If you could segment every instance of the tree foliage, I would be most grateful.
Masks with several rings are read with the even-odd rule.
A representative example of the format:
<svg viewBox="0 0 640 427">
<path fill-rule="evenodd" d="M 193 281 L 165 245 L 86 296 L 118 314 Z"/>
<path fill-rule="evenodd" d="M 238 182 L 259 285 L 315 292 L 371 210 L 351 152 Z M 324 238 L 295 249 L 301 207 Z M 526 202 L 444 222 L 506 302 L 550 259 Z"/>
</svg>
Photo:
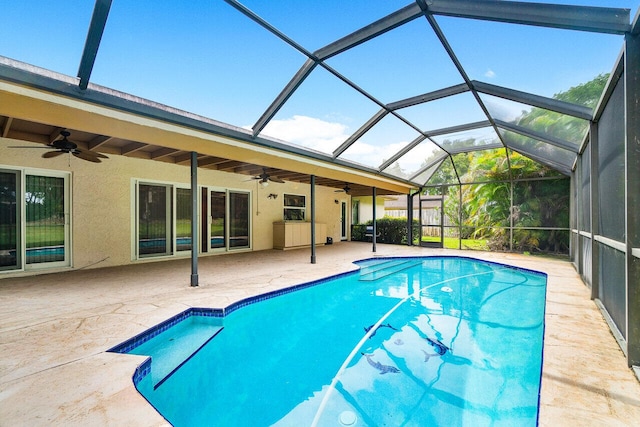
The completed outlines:
<svg viewBox="0 0 640 427">
<path fill-rule="evenodd" d="M 556 171 L 518 153 L 504 149 L 494 149 L 457 154 L 446 158 L 429 181 L 429 185 L 443 185 L 443 187 L 427 187 L 425 193 L 446 195 L 444 212 L 450 224 L 462 227 L 461 239 L 471 237 L 488 239 L 489 246 L 496 251 L 509 249 L 510 235 L 509 227 L 538 228 L 567 228 L 569 224 L 569 181 Z M 582 140 L 588 127 L 587 121 L 538 108 L 533 108 L 525 112 L 516 120 L 516 124 L 538 132 L 576 143 Z M 527 229 L 514 230 L 514 250 L 564 252 L 568 250 L 569 235 L 566 231 Z M 608 78 L 608 74 L 602 74 L 590 81 L 554 95 L 555 99 L 591 107 L 597 104 Z M 542 178 L 557 177 L 559 179 L 513 182 L 513 180 Z M 446 184 L 455 184 L 459 181 L 464 184 L 450 186 Z M 474 145 L 466 141 L 464 146 Z M 513 208 L 510 204 L 513 196 Z"/>
</svg>

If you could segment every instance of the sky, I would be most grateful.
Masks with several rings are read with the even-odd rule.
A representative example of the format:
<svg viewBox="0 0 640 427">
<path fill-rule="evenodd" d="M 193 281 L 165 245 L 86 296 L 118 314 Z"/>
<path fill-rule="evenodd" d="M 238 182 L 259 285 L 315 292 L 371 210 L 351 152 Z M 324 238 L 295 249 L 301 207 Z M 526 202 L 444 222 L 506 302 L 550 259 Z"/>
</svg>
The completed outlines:
<svg viewBox="0 0 640 427">
<path fill-rule="evenodd" d="M 240 127 L 251 128 L 306 60 L 306 56 L 280 40 L 222 0 L 114 0 L 90 81 Z M 622 46 L 622 37 L 446 17 L 435 18 L 470 78 L 549 97 L 611 70 Z M 423 17 L 327 60 L 328 66 L 383 103 L 389 103 L 464 82 Z M 72 76 L 76 76 L 93 8 L 91 0 L 57 0 L 55 9 L 48 0 L 2 0 L 3 24 L 0 28 L 0 55 Z M 330 154 L 381 108 L 322 67 L 316 67 L 264 130 L 264 134 Z M 411 3 L 407 0 L 276 0 L 242 0 L 243 4 L 311 53 L 320 48 Z M 342 157 L 375 167 L 420 134 L 389 116 L 344 153 Z M 399 111 L 425 131 L 487 119 L 473 97 L 467 93 Z M 640 0 L 571 0 L 552 3 L 631 8 L 632 19 L 640 5 Z M 489 101 L 486 107 L 509 119 L 521 114 L 522 106 Z M 405 160 L 413 170 L 423 154 Z M 419 148 L 426 154 L 435 148 L 424 145 Z"/>
</svg>

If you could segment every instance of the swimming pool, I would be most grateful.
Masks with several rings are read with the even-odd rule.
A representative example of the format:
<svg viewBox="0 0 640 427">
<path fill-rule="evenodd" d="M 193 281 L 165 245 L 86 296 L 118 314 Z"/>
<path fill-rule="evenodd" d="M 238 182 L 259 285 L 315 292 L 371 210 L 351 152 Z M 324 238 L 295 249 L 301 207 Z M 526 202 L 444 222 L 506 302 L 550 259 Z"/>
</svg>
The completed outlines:
<svg viewBox="0 0 640 427">
<path fill-rule="evenodd" d="M 188 317 L 201 316 L 216 319 L 205 323 L 211 330 L 193 341 L 194 352 L 154 376 L 155 360 L 141 368 L 135 378 L 139 392 L 173 425 L 275 426 L 326 425 L 536 425 L 541 371 L 546 278 L 544 274 L 462 257 L 422 257 L 418 258 L 380 258 L 361 261 L 359 271 L 246 300 L 222 310 L 192 311 Z"/>
</svg>

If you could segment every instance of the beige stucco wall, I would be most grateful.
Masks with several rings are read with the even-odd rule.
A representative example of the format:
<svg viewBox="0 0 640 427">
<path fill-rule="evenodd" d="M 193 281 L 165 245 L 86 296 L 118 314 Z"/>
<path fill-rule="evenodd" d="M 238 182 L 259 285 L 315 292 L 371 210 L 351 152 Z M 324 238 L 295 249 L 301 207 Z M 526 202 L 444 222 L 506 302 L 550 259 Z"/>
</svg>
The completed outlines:
<svg viewBox="0 0 640 427">
<path fill-rule="evenodd" d="M 373 200 L 372 196 L 360 196 L 358 197 L 354 197 L 354 200 L 359 200 L 360 204 L 359 217 L 359 222 L 363 224 L 373 219 Z M 376 219 L 382 219 L 385 215 L 385 198 L 380 196 L 376 197 Z"/>
<path fill-rule="evenodd" d="M 190 167 L 185 166 L 113 155 L 98 165 L 67 155 L 49 159 L 40 158 L 44 150 L 7 148 L 12 145 L 43 147 L 39 144 L 0 138 L 0 167 L 14 167 L 48 171 L 71 172 L 72 268 L 93 268 L 128 264 L 136 261 L 132 249 L 135 210 L 133 200 L 133 186 L 136 179 L 190 186 Z M 284 193 L 307 195 L 307 220 L 310 220 L 310 184 L 287 182 L 281 184 L 272 182 L 266 189 L 248 176 L 204 169 L 198 169 L 198 184 L 202 186 L 251 191 L 252 250 L 264 250 L 273 248 L 273 222 L 282 220 Z M 316 186 L 316 222 L 327 224 L 327 234 L 338 242 L 341 236 L 340 205 L 335 200 L 348 202 L 348 196 L 337 193 L 331 188 Z M 269 194 L 277 194 L 277 198 L 268 198 Z M 0 277 L 17 273 L 0 273 Z"/>
</svg>

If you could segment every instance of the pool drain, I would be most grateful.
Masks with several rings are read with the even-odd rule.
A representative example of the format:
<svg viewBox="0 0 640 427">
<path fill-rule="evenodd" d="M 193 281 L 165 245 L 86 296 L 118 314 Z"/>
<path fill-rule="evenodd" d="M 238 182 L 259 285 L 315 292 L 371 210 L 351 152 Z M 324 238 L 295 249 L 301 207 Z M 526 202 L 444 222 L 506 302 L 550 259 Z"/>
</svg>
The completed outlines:
<svg viewBox="0 0 640 427">
<path fill-rule="evenodd" d="M 347 410 L 342 412 L 339 417 L 339 420 L 341 424 L 346 426 L 350 426 L 355 424 L 357 420 L 357 418 L 356 414 L 352 411 Z"/>
</svg>

